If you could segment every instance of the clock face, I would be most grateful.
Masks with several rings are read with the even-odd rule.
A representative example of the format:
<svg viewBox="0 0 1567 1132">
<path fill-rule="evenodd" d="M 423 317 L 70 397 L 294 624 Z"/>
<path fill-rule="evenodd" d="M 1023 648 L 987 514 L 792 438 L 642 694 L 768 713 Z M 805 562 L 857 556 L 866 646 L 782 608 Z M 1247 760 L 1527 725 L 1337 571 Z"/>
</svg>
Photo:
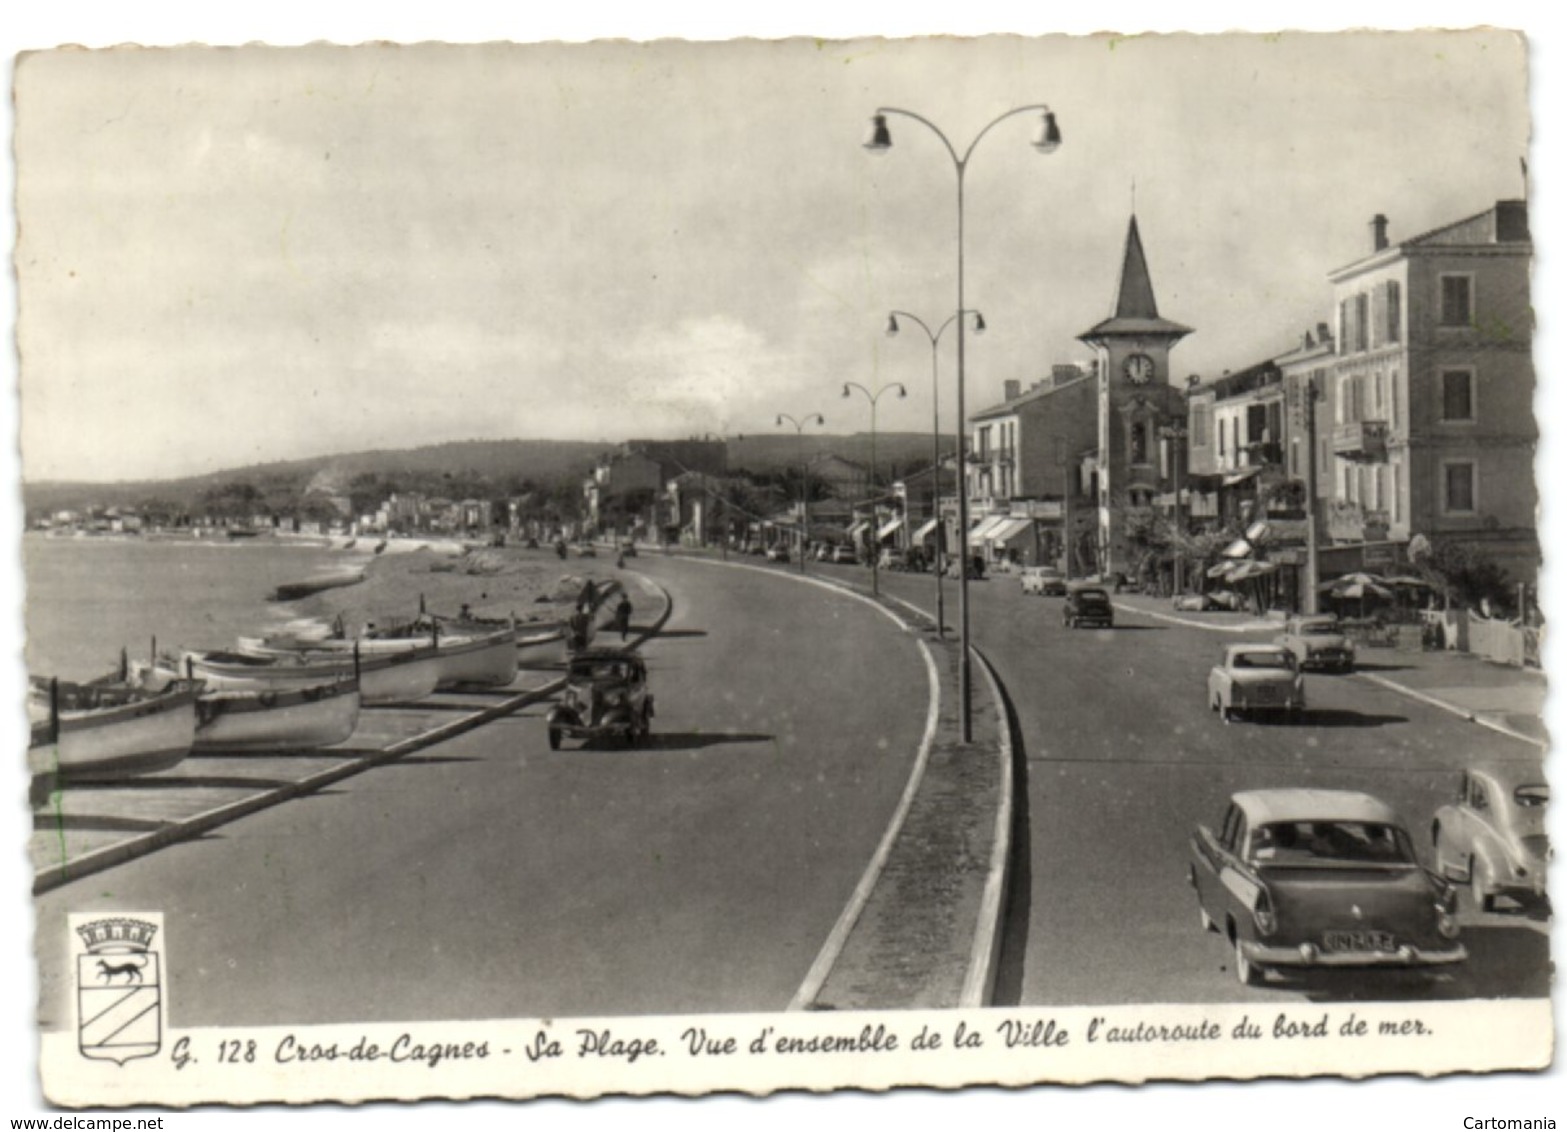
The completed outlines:
<svg viewBox="0 0 1567 1132">
<path fill-rule="evenodd" d="M 1155 371 L 1155 364 L 1149 356 L 1141 353 L 1134 353 L 1127 358 L 1124 364 L 1124 371 L 1128 380 L 1135 384 L 1141 385 L 1147 383 L 1153 378 Z"/>
</svg>

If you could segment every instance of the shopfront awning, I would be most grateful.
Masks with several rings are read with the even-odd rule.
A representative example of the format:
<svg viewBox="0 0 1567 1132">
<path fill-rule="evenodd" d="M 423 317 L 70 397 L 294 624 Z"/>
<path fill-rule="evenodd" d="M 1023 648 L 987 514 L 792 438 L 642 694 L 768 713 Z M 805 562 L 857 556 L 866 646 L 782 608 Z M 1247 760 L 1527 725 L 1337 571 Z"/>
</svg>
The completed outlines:
<svg viewBox="0 0 1567 1132">
<path fill-rule="evenodd" d="M 1251 466 L 1236 470 L 1225 475 L 1222 482 L 1224 486 L 1233 486 L 1243 482 L 1257 475 L 1262 470 L 1260 466 Z"/>
<path fill-rule="evenodd" d="M 855 521 L 848 529 L 847 533 L 850 539 L 857 539 L 870 525 L 869 521 L 865 520 Z"/>
<path fill-rule="evenodd" d="M 927 521 L 917 529 L 914 535 L 914 542 L 922 544 L 935 533 L 940 523 L 940 519 L 934 518 Z"/>
<path fill-rule="evenodd" d="M 1032 534 L 1033 521 L 1029 519 L 1010 518 L 1003 521 L 988 537 L 990 542 L 1002 546 L 1008 545 L 1025 534 Z"/>
<path fill-rule="evenodd" d="M 968 532 L 967 540 L 970 547 L 983 546 L 998 526 L 1009 521 L 1009 516 L 988 516 Z"/>
<path fill-rule="evenodd" d="M 877 535 L 878 541 L 885 540 L 898 531 L 903 525 L 903 519 L 899 517 L 893 519 L 886 523 L 878 530 Z"/>
</svg>

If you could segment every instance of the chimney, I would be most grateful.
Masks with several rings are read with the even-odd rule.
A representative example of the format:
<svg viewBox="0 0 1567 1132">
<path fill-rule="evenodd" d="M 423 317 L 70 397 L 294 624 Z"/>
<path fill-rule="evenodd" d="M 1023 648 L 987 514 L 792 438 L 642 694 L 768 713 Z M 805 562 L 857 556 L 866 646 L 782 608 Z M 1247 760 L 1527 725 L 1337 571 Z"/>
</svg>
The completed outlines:
<svg viewBox="0 0 1567 1132">
<path fill-rule="evenodd" d="M 1497 202 L 1495 209 L 1495 238 L 1497 242 L 1527 242 L 1530 238 L 1528 223 L 1526 202 L 1522 200 L 1502 200 Z"/>
<path fill-rule="evenodd" d="M 1371 222 L 1373 238 L 1373 252 L 1380 251 L 1388 248 L 1387 230 L 1388 220 L 1385 215 L 1378 213 L 1373 218 Z"/>
<path fill-rule="evenodd" d="M 1332 340 L 1332 336 L 1329 326 L 1326 322 L 1319 322 L 1317 325 L 1317 338 L 1318 342 L 1326 344 Z"/>
<path fill-rule="evenodd" d="M 1021 381 L 1016 379 L 1008 379 L 1004 381 L 1004 400 L 1009 401 L 1017 399 L 1021 394 Z"/>
</svg>

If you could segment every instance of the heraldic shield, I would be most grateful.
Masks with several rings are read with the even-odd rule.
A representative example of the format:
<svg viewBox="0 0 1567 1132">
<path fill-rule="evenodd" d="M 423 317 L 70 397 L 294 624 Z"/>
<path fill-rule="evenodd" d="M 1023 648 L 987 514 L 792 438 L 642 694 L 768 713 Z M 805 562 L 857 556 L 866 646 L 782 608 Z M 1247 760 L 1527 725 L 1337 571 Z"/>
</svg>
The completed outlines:
<svg viewBox="0 0 1567 1132">
<path fill-rule="evenodd" d="M 88 949 L 77 958 L 78 1020 L 79 1049 L 83 1057 L 113 1061 L 122 1065 L 129 1060 L 156 1055 L 161 1046 L 161 987 L 159 954 L 150 947 L 158 926 L 141 920 L 117 918 L 94 921 L 75 928 Z"/>
</svg>

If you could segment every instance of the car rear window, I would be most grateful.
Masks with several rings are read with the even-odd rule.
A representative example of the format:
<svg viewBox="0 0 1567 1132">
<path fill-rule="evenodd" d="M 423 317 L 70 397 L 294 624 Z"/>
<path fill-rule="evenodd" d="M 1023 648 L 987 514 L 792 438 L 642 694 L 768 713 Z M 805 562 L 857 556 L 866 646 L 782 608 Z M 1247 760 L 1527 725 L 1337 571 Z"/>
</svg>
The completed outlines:
<svg viewBox="0 0 1567 1132">
<path fill-rule="evenodd" d="M 1274 651 L 1240 652 L 1233 657 L 1232 665 L 1236 668 L 1289 670 L 1293 667 L 1290 654 Z"/>
<path fill-rule="evenodd" d="M 1543 807 L 1549 802 L 1549 788 L 1545 785 L 1526 785 L 1518 787 L 1514 793 L 1514 797 L 1519 806 L 1530 807 Z"/>
<path fill-rule="evenodd" d="M 1251 835 L 1250 854 L 1258 863 L 1283 865 L 1415 865 L 1416 858 L 1407 833 L 1397 825 L 1341 820 L 1337 821 L 1302 821 L 1267 823 L 1256 828 Z"/>
</svg>

